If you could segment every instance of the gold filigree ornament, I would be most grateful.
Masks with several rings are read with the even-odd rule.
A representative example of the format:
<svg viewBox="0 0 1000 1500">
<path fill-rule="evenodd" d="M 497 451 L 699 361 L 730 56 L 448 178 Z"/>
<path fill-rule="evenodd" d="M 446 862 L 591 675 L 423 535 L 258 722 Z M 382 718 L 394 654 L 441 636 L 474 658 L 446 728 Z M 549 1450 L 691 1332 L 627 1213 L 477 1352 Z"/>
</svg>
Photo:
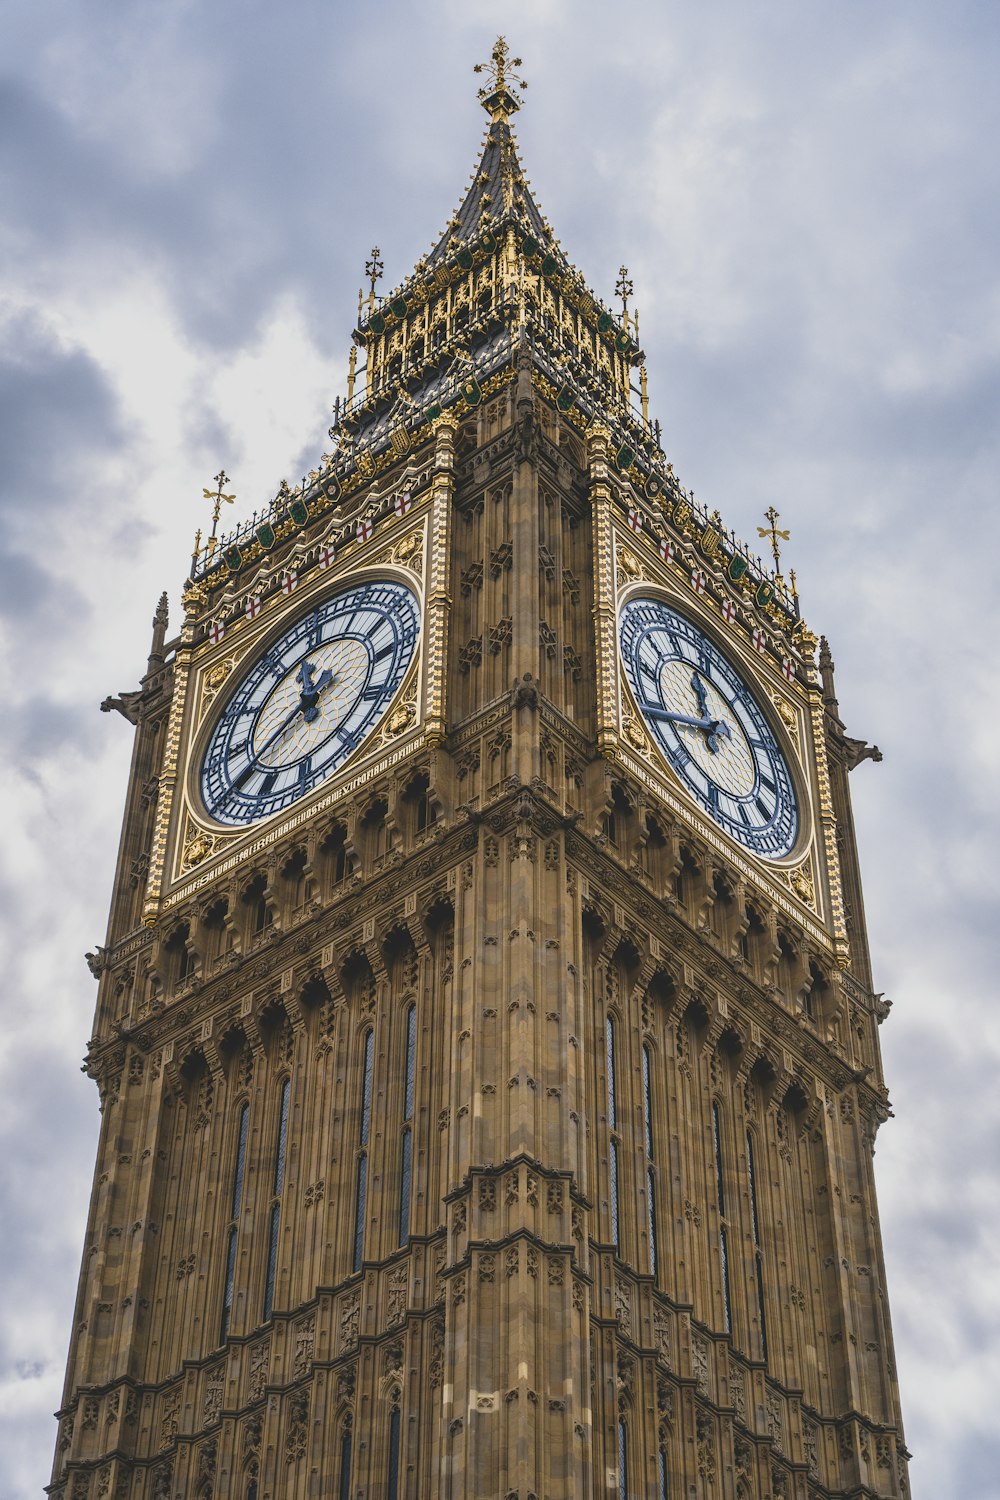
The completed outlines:
<svg viewBox="0 0 1000 1500">
<path fill-rule="evenodd" d="M 620 582 L 627 582 L 645 576 L 640 561 L 630 549 L 619 545 L 616 556 L 618 573 Z"/>
<path fill-rule="evenodd" d="M 202 862 L 214 852 L 216 840 L 211 836 L 199 830 L 185 843 L 182 858 L 182 871 L 190 870 Z"/>
<path fill-rule="evenodd" d="M 386 725 L 385 738 L 394 738 L 403 733 L 413 721 L 415 714 L 415 706 L 411 703 L 401 703 L 390 714 Z"/>
<path fill-rule="evenodd" d="M 232 656 L 213 665 L 206 673 L 202 690 L 201 709 L 203 715 L 216 696 L 236 664 L 237 657 Z"/>
<path fill-rule="evenodd" d="M 637 750 L 644 754 L 649 754 L 649 741 L 636 719 L 632 716 L 627 716 L 623 723 L 623 734 L 630 745 Z"/>
<path fill-rule="evenodd" d="M 378 555 L 372 562 L 393 564 L 404 567 L 420 578 L 423 567 L 423 531 L 419 528 L 410 531 L 393 546 Z"/>
<path fill-rule="evenodd" d="M 769 694 L 783 724 L 796 744 L 798 743 L 798 717 L 793 706 L 780 694 L 773 693 Z"/>
<path fill-rule="evenodd" d="M 789 874 L 789 884 L 795 895 L 805 904 L 815 910 L 815 891 L 809 861 L 807 860 Z"/>
</svg>

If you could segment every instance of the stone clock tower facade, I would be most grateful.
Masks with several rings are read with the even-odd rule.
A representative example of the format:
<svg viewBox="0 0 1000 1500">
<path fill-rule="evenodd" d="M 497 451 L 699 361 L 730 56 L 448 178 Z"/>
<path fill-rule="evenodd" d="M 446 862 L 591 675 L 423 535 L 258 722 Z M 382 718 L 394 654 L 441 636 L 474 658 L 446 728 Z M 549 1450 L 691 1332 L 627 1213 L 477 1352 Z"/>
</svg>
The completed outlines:
<svg viewBox="0 0 1000 1500">
<path fill-rule="evenodd" d="M 488 132 L 471 188 L 438 242 L 391 295 L 369 297 L 354 335 L 350 388 L 315 471 L 230 536 L 197 551 L 174 640 L 161 602 L 141 688 L 109 702 L 136 726 L 122 840 L 87 1067 L 100 1089 L 102 1128 L 50 1494 L 85 1500 L 371 1500 L 902 1497 L 908 1489 L 871 1163 L 875 1132 L 887 1113 L 851 813 L 847 773 L 872 751 L 841 725 L 829 653 L 803 625 L 795 596 L 681 486 L 648 419 L 642 350 L 624 276 L 615 313 L 588 291 L 531 196 L 510 131 L 517 81 L 502 41 L 485 70 Z"/>
</svg>

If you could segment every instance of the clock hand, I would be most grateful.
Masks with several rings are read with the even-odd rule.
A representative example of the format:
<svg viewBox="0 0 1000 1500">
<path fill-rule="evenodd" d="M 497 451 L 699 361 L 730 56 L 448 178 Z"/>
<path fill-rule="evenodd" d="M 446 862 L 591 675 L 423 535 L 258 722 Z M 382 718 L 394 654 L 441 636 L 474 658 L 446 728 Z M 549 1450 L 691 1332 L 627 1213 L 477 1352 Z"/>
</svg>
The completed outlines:
<svg viewBox="0 0 1000 1500">
<path fill-rule="evenodd" d="M 691 684 L 695 691 L 698 702 L 698 712 L 703 718 L 707 716 L 708 712 L 707 703 L 707 693 L 704 685 L 697 671 L 693 670 L 691 678 Z"/>
<path fill-rule="evenodd" d="M 296 679 L 302 683 L 302 690 L 300 696 L 300 704 L 305 722 L 313 722 L 318 716 L 317 702 L 321 691 L 334 680 L 334 675 L 330 669 L 324 669 L 314 682 L 312 675 L 315 669 L 308 659 L 303 659 Z"/>
<path fill-rule="evenodd" d="M 719 739 L 731 739 L 731 731 L 729 726 L 724 720 L 714 719 L 707 715 L 698 718 L 651 705 L 644 701 L 643 708 L 648 717 L 707 731 L 707 744 L 711 754 L 717 753 L 720 747 Z"/>
<path fill-rule="evenodd" d="M 256 753 L 248 747 L 251 757 L 249 764 L 234 781 L 234 785 L 239 788 L 257 766 L 262 758 L 284 733 L 300 710 L 301 704 L 297 702 Z"/>
</svg>

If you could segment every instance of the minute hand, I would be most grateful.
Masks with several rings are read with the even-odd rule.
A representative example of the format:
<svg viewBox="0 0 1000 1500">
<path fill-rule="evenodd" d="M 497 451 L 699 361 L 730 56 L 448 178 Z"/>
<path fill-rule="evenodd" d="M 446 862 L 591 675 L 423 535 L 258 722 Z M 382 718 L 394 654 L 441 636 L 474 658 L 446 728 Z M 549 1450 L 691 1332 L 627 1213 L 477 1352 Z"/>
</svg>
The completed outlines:
<svg viewBox="0 0 1000 1500">
<path fill-rule="evenodd" d="M 251 754 L 250 762 L 235 780 L 235 785 L 238 789 L 254 770 L 258 768 L 262 758 L 281 737 L 301 709 L 301 704 L 297 702 L 260 748 Z"/>
<path fill-rule="evenodd" d="M 644 703 L 644 710 L 650 718 L 688 726 L 706 731 L 708 747 L 711 753 L 718 753 L 720 739 L 731 740 L 731 728 L 725 721 L 708 716 L 696 717 L 673 711 L 660 708 Z"/>
</svg>

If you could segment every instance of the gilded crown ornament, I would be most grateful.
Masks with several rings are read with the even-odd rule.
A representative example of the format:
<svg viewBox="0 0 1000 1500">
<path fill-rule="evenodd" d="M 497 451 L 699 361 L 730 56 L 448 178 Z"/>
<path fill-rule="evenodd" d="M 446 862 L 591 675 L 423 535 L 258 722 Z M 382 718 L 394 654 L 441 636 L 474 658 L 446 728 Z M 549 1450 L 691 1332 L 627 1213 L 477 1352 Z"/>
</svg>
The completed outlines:
<svg viewBox="0 0 1000 1500">
<path fill-rule="evenodd" d="M 489 84 L 478 91 L 479 100 L 493 119 L 505 119 L 519 109 L 520 103 L 507 85 L 512 84 L 523 92 L 529 86 L 514 70 L 522 67 L 522 59 L 518 57 L 511 58 L 509 46 L 501 35 L 493 46 L 490 63 L 474 65 L 474 73 L 487 73 Z"/>
</svg>

